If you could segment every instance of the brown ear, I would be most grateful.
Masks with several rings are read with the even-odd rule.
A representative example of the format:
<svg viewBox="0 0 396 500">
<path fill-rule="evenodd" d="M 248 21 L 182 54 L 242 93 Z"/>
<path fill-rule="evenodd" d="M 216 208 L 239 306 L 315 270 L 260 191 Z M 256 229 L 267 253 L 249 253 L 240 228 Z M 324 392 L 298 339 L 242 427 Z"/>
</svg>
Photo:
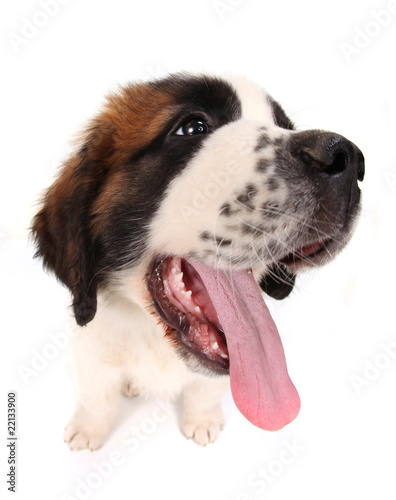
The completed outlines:
<svg viewBox="0 0 396 500">
<path fill-rule="evenodd" d="M 72 291 L 74 312 L 77 323 L 82 326 L 87 324 L 95 316 L 97 304 L 96 250 L 91 231 L 92 206 L 107 171 L 106 151 L 111 150 L 110 146 L 113 127 L 97 120 L 88 132 L 84 147 L 64 165 L 58 178 L 45 194 L 42 207 L 34 218 L 32 232 L 37 248 L 36 257 L 42 257 L 46 268 L 54 272 L 58 279 Z"/>
</svg>

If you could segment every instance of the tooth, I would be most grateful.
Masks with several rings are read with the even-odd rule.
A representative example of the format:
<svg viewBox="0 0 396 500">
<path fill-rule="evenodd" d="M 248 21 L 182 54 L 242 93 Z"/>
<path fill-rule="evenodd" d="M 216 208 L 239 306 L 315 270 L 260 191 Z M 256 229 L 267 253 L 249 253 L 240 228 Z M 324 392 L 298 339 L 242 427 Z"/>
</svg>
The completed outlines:
<svg viewBox="0 0 396 500">
<path fill-rule="evenodd" d="M 217 342 L 213 342 L 211 345 L 211 347 L 213 350 L 217 350 L 219 346 Z"/>
<path fill-rule="evenodd" d="M 192 291 L 190 290 L 188 291 L 183 293 L 184 295 L 187 299 L 191 299 L 192 293 Z"/>
<path fill-rule="evenodd" d="M 201 312 L 201 310 L 199 306 L 196 306 L 195 309 L 196 312 L 199 313 Z"/>
<path fill-rule="evenodd" d="M 177 272 L 175 267 L 173 267 L 172 270 L 172 274 L 174 274 L 175 276 L 176 272 Z"/>
<path fill-rule="evenodd" d="M 228 355 L 224 353 L 222 353 L 220 354 L 222 358 L 228 359 Z"/>
<path fill-rule="evenodd" d="M 183 272 L 178 273 L 180 274 L 175 274 L 176 279 L 181 282 L 182 282 L 183 274 Z"/>
</svg>

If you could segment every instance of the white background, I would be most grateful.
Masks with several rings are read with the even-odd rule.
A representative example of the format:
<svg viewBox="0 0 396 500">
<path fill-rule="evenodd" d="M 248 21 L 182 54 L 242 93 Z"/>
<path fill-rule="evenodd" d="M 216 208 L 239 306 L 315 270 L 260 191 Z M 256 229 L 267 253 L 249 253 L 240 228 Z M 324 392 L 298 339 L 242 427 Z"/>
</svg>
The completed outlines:
<svg viewBox="0 0 396 500">
<path fill-rule="evenodd" d="M 255 500 L 322 499 L 395 500 L 396 346 L 395 304 L 396 114 L 396 13 L 377 15 L 394 4 L 383 1 L 235 0 L 190 2 L 181 0 L 130 1 L 68 0 L 47 19 L 38 0 L 3 0 L 0 8 L 1 30 L 1 116 L 0 247 L 1 285 L 0 498 L 15 498 L 6 491 L 6 391 L 16 390 L 18 402 L 18 498 L 50 500 L 72 498 Z M 67 347 L 55 347 L 54 335 L 65 339 L 65 291 L 32 260 L 33 250 L 27 240 L 28 228 L 40 191 L 48 185 L 68 152 L 73 135 L 99 106 L 104 95 L 119 83 L 158 76 L 177 70 L 232 72 L 253 78 L 279 100 L 299 128 L 323 128 L 341 133 L 357 144 L 365 155 L 367 172 L 363 187 L 364 207 L 357 233 L 347 250 L 332 265 L 301 277 L 292 296 L 281 303 L 269 303 L 283 339 L 290 374 L 303 400 L 299 417 L 282 431 L 270 433 L 255 428 L 239 414 L 229 394 L 223 402 L 228 424 L 216 443 L 204 449 L 184 439 L 179 430 L 181 407 L 177 401 L 166 415 L 155 399 L 124 401 L 118 421 L 102 449 L 94 453 L 86 451 L 72 453 L 62 441 L 62 432 L 74 406 L 74 394 L 66 363 Z M 20 372 L 28 367 L 36 370 L 24 379 Z M 140 436 L 127 444 L 124 434 Z M 25 26 L 34 21 L 42 26 L 36 30 Z M 16 37 L 30 34 L 25 44 Z M 294 455 L 284 450 L 294 446 Z"/>
</svg>

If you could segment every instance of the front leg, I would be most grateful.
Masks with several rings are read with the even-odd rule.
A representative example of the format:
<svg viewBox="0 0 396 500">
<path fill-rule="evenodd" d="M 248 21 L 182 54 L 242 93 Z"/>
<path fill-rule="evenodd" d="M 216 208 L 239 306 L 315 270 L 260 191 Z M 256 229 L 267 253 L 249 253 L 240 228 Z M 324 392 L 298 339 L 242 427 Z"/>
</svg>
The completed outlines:
<svg viewBox="0 0 396 500">
<path fill-rule="evenodd" d="M 69 444 L 71 450 L 79 450 L 87 448 L 93 451 L 100 447 L 112 424 L 117 414 L 121 397 L 121 391 L 123 384 L 122 371 L 120 367 L 111 365 L 105 363 L 84 345 L 79 345 L 79 350 L 75 354 L 72 366 L 72 372 L 77 394 L 78 406 L 65 429 L 63 440 Z"/>
<path fill-rule="evenodd" d="M 184 392 L 184 418 L 182 430 L 184 435 L 189 439 L 193 438 L 196 443 L 205 446 L 209 443 L 213 443 L 219 435 L 219 431 L 223 429 L 225 422 L 221 404 L 221 400 L 229 386 L 229 376 L 222 376 L 210 378 L 198 375 L 196 379 L 185 387 Z"/>
</svg>

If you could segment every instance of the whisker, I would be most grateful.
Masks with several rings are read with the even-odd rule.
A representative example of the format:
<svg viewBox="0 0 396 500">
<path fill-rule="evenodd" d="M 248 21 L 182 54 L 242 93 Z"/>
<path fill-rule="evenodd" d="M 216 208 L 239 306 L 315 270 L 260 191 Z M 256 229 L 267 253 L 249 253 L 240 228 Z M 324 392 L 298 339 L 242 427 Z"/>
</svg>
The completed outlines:
<svg viewBox="0 0 396 500">
<path fill-rule="evenodd" d="M 329 237 L 329 236 L 326 232 L 319 229 L 317 224 L 321 222 L 320 220 L 317 220 L 315 225 L 307 221 L 307 216 L 303 216 L 299 217 L 299 216 L 286 213 L 276 209 L 270 208 L 265 209 L 258 207 L 257 209 L 265 214 L 272 215 L 280 215 L 288 220 L 299 223 L 304 229 L 309 229 L 313 231 L 318 235 L 318 239 L 325 239 Z"/>
<path fill-rule="evenodd" d="M 242 224 L 243 224 L 266 236 L 273 238 L 272 234 L 267 232 L 264 230 L 246 222 L 242 221 L 241 220 Z M 286 249 L 285 254 L 289 253 L 293 253 L 296 249 L 292 247 L 291 247 L 281 240 L 277 239 L 277 242 L 281 245 Z M 299 260 L 307 263 L 312 265 L 313 262 L 311 258 L 307 256 L 302 255 L 300 256 L 299 254 Z M 275 263 L 279 262 L 277 258 L 276 260 L 270 251 L 266 242 L 264 242 L 270 256 L 274 263 Z"/>
<path fill-rule="evenodd" d="M 318 237 L 318 241 L 330 238 L 337 243 L 342 244 L 342 240 L 338 239 L 334 233 L 336 233 L 338 229 L 342 230 L 342 224 L 334 224 L 334 217 L 327 216 L 325 212 L 329 212 L 327 208 L 322 206 L 323 219 L 317 219 L 314 224 L 308 221 L 308 216 L 299 216 L 290 214 L 270 206 L 266 208 L 256 207 L 255 209 L 267 215 L 279 215 L 290 221 L 296 222 L 301 225 L 301 229 L 308 229 L 316 233 Z M 334 226 L 334 230 L 331 235 L 318 227 L 322 223 L 329 223 Z M 240 205 L 251 210 L 251 207 L 250 207 L 234 197 L 235 201 Z"/>
<path fill-rule="evenodd" d="M 267 266 L 265 275 L 269 275 L 271 277 L 275 279 L 273 280 L 280 282 L 284 284 L 289 285 L 289 282 L 282 278 L 282 276 L 280 274 L 276 274 L 275 272 L 271 270 L 271 266 Z M 260 257 L 257 252 L 254 244 L 253 237 L 251 242 L 253 251 L 259 260 L 260 260 Z M 275 262 L 276 265 L 279 263 Z"/>
</svg>

